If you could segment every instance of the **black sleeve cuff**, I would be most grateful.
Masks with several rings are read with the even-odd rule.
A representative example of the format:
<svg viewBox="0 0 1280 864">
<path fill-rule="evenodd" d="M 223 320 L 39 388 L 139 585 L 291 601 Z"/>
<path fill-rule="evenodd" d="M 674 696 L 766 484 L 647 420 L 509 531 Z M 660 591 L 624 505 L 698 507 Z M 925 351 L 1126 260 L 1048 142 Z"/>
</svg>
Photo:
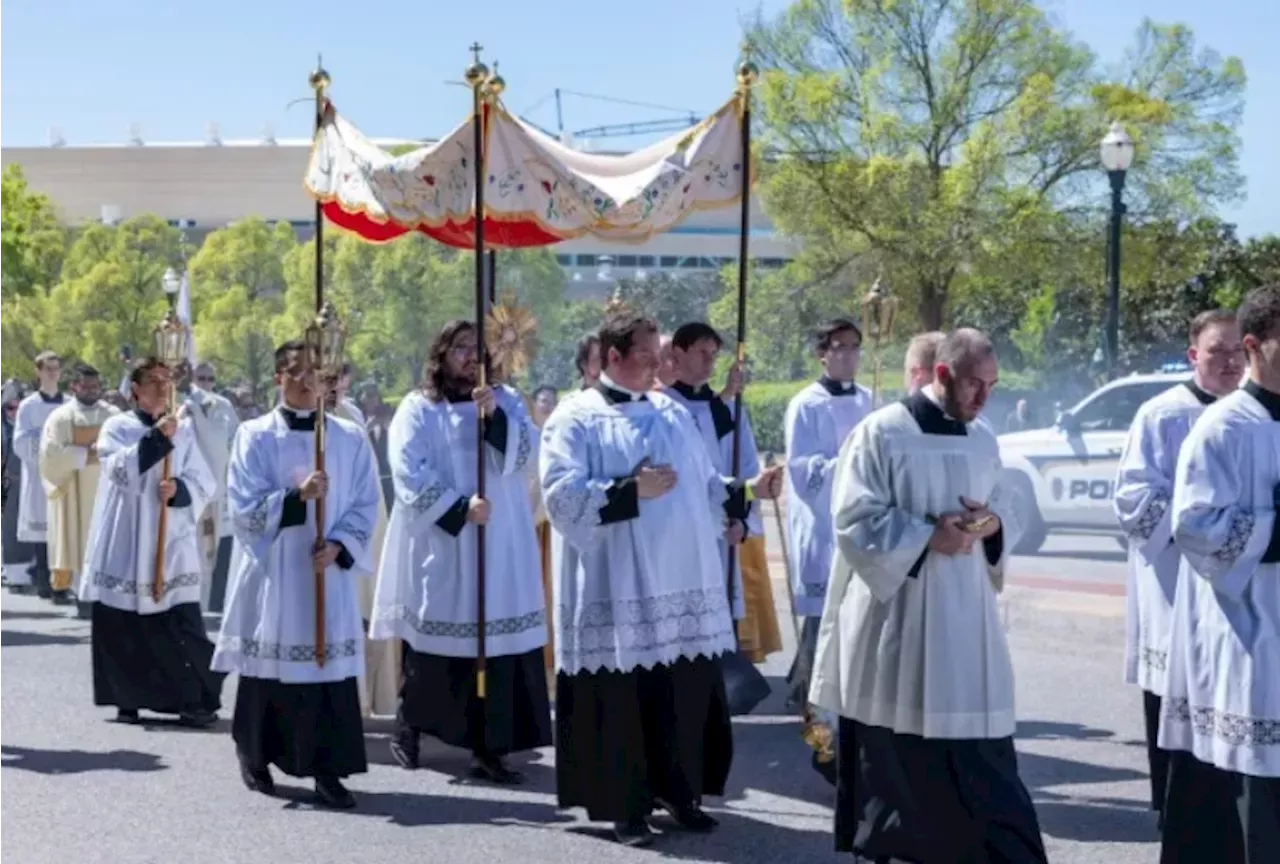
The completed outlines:
<svg viewBox="0 0 1280 864">
<path fill-rule="evenodd" d="M 726 486 L 728 497 L 723 505 L 726 516 L 730 519 L 745 522 L 750 511 L 750 504 L 746 498 L 746 487 L 729 482 Z"/>
<path fill-rule="evenodd" d="M 908 572 L 906 577 L 913 579 L 917 579 L 924 564 L 929 551 L 928 546 L 922 552 Z"/>
<path fill-rule="evenodd" d="M 159 427 L 152 427 L 140 441 L 138 448 L 139 473 L 143 474 L 160 461 L 173 449 L 173 442 L 160 431 Z"/>
<path fill-rule="evenodd" d="M 452 507 L 436 520 L 436 524 L 451 536 L 457 537 L 465 526 L 469 509 L 469 499 L 459 497 Z"/>
<path fill-rule="evenodd" d="M 638 518 L 639 514 L 638 503 L 638 488 L 634 478 L 628 477 L 614 481 L 606 490 L 608 501 L 599 511 L 602 525 L 620 522 Z"/>
<path fill-rule="evenodd" d="M 1003 543 L 1003 530 L 1002 528 L 993 535 L 983 539 L 983 543 L 984 551 L 988 565 L 993 567 L 999 563 L 1004 548 Z"/>
<path fill-rule="evenodd" d="M 355 563 L 354 558 L 345 546 L 341 541 L 332 541 L 340 548 L 335 562 L 340 569 L 345 570 L 349 570 Z"/>
<path fill-rule="evenodd" d="M 288 491 L 284 499 L 282 513 L 279 526 L 282 529 L 306 524 L 307 516 L 307 505 L 301 498 L 300 490 L 295 488 Z"/>
<path fill-rule="evenodd" d="M 185 482 L 179 478 L 173 478 L 176 484 L 176 491 L 174 497 L 168 502 L 168 506 L 174 508 L 179 508 L 190 507 L 192 503 L 192 498 L 189 490 Z"/>
<path fill-rule="evenodd" d="M 491 416 L 485 419 L 484 440 L 501 454 L 505 455 L 508 432 L 508 419 L 503 409 L 497 406 Z"/>
</svg>

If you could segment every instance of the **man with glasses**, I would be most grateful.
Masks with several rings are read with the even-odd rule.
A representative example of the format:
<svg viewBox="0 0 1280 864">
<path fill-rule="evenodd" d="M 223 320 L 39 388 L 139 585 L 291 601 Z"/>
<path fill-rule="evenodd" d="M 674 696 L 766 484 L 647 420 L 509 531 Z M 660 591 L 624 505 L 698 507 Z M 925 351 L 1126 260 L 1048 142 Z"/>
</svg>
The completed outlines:
<svg viewBox="0 0 1280 864">
<path fill-rule="evenodd" d="M 41 598 L 50 599 L 53 595 L 47 553 L 47 498 L 40 472 L 39 455 L 44 426 L 48 418 L 64 401 L 59 388 L 62 361 L 53 351 L 43 351 L 35 359 L 39 389 L 20 402 L 15 421 L 13 452 L 22 462 L 22 478 L 18 503 L 18 540 L 35 545 L 35 564 L 33 571 L 35 590 Z M 17 585 L 23 585 L 20 574 Z"/>
<path fill-rule="evenodd" d="M 851 319 L 837 317 L 818 328 L 813 339 L 814 350 L 824 371 L 819 380 L 803 389 L 790 401 L 785 416 L 786 466 L 785 485 L 791 578 L 796 613 L 803 618 L 800 644 L 787 679 L 791 689 L 787 705 L 804 716 L 803 737 L 814 751 L 813 766 L 831 782 L 835 782 L 834 730 L 830 719 L 816 715 L 807 702 L 820 618 L 829 579 L 834 540 L 831 529 L 831 494 L 834 469 L 841 446 L 850 433 L 872 410 L 872 392 L 856 383 L 863 334 Z"/>
<path fill-rule="evenodd" d="M 551 744 L 552 731 L 543 657 L 547 625 L 533 510 L 524 480 L 526 464 L 538 454 L 538 433 L 515 389 L 481 384 L 481 356 L 473 324 L 457 319 L 445 325 L 429 348 L 425 383 L 402 399 L 389 430 L 389 454 L 396 496 L 379 569 L 369 638 L 403 640 L 402 682 L 391 754 L 406 771 L 418 768 L 420 736 L 426 734 L 471 752 L 473 777 L 499 784 L 521 784 L 523 775 L 507 766 L 506 755 Z M 478 526 L 485 525 L 485 692 L 478 691 L 477 668 L 479 622 L 477 568 Z M 477 444 L 482 444 L 486 468 L 484 498 L 477 494 Z M 483 439 L 479 441 L 478 418 L 484 417 Z"/>
<path fill-rule="evenodd" d="M 270 796 L 276 794 L 271 764 L 290 776 L 314 778 L 316 798 L 324 806 L 347 809 L 357 803 L 341 778 L 367 771 L 358 681 L 364 670 L 364 639 L 356 580 L 370 567 L 379 495 L 372 455 L 361 429 L 340 417 L 317 415 L 320 386 L 303 341 L 282 344 L 275 353 L 276 381 L 282 400 L 274 411 L 240 424 L 228 468 L 227 501 L 239 550 L 212 664 L 218 671 L 240 673 L 232 729 L 243 784 L 251 791 Z M 323 644 L 317 644 L 316 570 L 323 574 Z M 315 464 L 316 422 L 325 422 L 325 463 L 319 471 Z M 323 541 L 317 541 L 315 500 L 324 499 Z"/>
<path fill-rule="evenodd" d="M 226 492 L 226 471 L 238 421 L 236 411 L 229 400 L 215 392 L 216 374 L 213 365 L 205 362 L 195 367 L 185 399 L 201 453 L 217 482 L 217 493 L 209 502 L 199 520 L 199 538 L 203 570 L 201 590 L 201 605 L 204 610 L 221 611 L 225 590 L 214 592 L 215 582 L 220 582 L 225 589 L 225 569 L 220 579 L 216 578 L 219 562 L 224 569 L 230 557 L 230 549 L 222 550 L 222 537 L 227 534 L 227 545 L 230 545 L 230 530 L 223 516 Z"/>
</svg>

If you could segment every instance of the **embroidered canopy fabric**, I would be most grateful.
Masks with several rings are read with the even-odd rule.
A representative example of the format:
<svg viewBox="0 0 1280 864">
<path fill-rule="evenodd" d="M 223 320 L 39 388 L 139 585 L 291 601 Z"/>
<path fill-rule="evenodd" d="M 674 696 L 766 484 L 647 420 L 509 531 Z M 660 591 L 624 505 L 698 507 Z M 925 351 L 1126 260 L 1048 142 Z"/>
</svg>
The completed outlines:
<svg viewBox="0 0 1280 864">
<path fill-rule="evenodd" d="M 737 98 L 692 128 L 636 152 L 620 156 L 576 152 L 507 113 L 499 104 L 485 106 L 485 240 L 488 247 L 511 248 L 547 245 L 589 234 L 605 239 L 639 243 L 674 226 L 694 211 L 726 206 L 740 199 L 743 172 L 740 121 Z M 474 246 L 474 132 L 469 119 L 439 142 L 395 157 L 364 136 L 329 104 L 313 147 L 304 186 L 322 205 L 327 220 L 372 242 L 386 242 L 415 229 L 447 245 L 468 248 Z"/>
</svg>

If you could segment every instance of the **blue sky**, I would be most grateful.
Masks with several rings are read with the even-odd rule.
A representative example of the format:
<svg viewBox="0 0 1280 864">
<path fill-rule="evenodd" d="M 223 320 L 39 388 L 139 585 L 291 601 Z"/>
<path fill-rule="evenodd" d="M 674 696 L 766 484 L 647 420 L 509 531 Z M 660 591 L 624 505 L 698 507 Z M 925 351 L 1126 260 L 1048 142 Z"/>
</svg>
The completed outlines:
<svg viewBox="0 0 1280 864">
<path fill-rule="evenodd" d="M 340 110 L 370 135 L 421 137 L 439 135 L 461 121 L 469 107 L 469 92 L 445 82 L 460 80 L 472 40 L 483 42 L 487 62 L 497 58 L 508 84 L 507 107 L 522 113 L 556 88 L 701 111 L 714 108 L 731 93 L 742 19 L 761 4 L 739 0 L 648 0 L 635 4 L 582 0 L 486 0 L 482 2 L 331 2 L 327 0 L 222 0 L 188 3 L 171 0 L 7 0 L 0 43 L 0 145 L 42 145 L 56 126 L 69 144 L 124 142 L 134 122 L 149 141 L 201 140 L 210 122 L 217 122 L 224 138 L 256 138 L 269 123 L 278 137 L 308 136 L 311 116 L 305 107 L 284 108 L 290 100 L 308 95 L 306 76 L 319 49 L 334 80 L 333 97 Z M 1280 231 L 1280 147 L 1280 52 L 1273 42 L 1280 29 L 1280 1 L 1261 0 L 1049 0 L 1049 12 L 1107 60 L 1118 60 L 1143 16 L 1191 25 L 1201 43 L 1243 59 L 1249 78 L 1242 155 L 1249 201 L 1222 214 L 1239 223 L 1244 236 Z M 669 116 L 652 110 L 566 96 L 565 125 L 569 130 Z M 547 100 L 530 118 L 553 129 L 555 107 Z M 783 8 L 783 0 L 764 0 L 765 11 Z M 639 142 L 617 139 L 609 145 L 625 148 Z"/>
</svg>

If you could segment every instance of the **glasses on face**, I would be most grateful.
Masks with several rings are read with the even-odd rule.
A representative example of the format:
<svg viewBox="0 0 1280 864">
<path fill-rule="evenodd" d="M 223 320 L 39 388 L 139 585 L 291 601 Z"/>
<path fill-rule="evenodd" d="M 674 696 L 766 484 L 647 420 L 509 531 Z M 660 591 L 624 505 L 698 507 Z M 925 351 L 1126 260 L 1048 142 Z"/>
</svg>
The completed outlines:
<svg viewBox="0 0 1280 864">
<path fill-rule="evenodd" d="M 450 349 L 450 353 L 454 358 L 463 360 L 472 358 L 477 355 L 477 346 L 472 344 L 456 345 Z"/>
<path fill-rule="evenodd" d="M 210 375 L 198 375 L 194 377 L 198 383 L 207 384 L 213 384 L 215 381 L 215 377 Z"/>
<path fill-rule="evenodd" d="M 861 348 L 861 344 L 848 345 L 836 343 L 828 347 L 827 354 L 831 356 L 850 356 L 860 354 Z"/>
</svg>

